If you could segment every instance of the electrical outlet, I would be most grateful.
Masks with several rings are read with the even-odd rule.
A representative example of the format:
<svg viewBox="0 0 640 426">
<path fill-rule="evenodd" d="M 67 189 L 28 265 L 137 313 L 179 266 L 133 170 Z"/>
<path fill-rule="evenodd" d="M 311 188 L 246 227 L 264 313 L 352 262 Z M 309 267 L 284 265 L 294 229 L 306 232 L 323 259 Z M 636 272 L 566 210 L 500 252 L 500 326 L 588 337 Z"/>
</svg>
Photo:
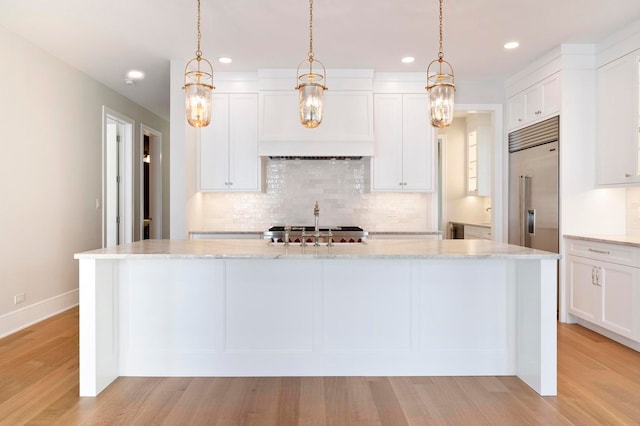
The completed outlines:
<svg viewBox="0 0 640 426">
<path fill-rule="evenodd" d="M 19 293 L 14 296 L 14 304 L 16 305 L 24 302 L 25 300 L 25 294 L 23 293 Z"/>
</svg>

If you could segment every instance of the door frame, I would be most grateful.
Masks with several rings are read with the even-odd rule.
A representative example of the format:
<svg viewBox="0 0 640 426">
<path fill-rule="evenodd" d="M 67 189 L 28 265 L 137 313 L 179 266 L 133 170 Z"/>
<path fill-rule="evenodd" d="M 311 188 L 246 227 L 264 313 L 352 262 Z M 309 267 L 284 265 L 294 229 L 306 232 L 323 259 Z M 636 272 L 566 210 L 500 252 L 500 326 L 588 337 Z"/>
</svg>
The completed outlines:
<svg viewBox="0 0 640 426">
<path fill-rule="evenodd" d="M 504 203 L 507 198 L 508 185 L 504 184 L 508 158 L 505 152 L 503 121 L 503 104 L 455 104 L 455 110 L 459 111 L 487 113 L 491 114 L 493 127 L 494 139 L 492 157 L 493 161 L 491 190 L 492 204 L 491 208 L 492 214 L 492 240 L 500 242 L 505 242 L 507 221 L 508 217 L 506 210 L 508 206 Z M 441 208 L 437 202 L 433 202 L 433 217 L 437 218 Z M 446 147 L 442 152 L 446 152 Z M 446 211 L 446 205 L 443 210 Z M 446 232 L 446 228 L 442 231 Z M 445 233 L 442 237 L 446 237 Z"/>
<path fill-rule="evenodd" d="M 102 146 L 102 248 L 106 247 L 112 233 L 117 232 L 118 228 L 113 226 L 108 219 L 108 212 L 114 203 L 118 204 L 118 200 L 113 198 L 113 185 L 118 185 L 113 179 L 108 179 L 110 168 L 117 167 L 117 163 L 113 162 L 115 146 L 111 146 L 108 142 L 108 124 L 113 121 L 123 131 L 120 148 L 120 156 L 119 169 L 121 194 L 120 192 L 118 213 L 120 217 L 120 241 L 116 240 L 120 244 L 133 241 L 133 207 L 134 203 L 133 178 L 133 138 L 134 120 L 108 107 L 103 105 L 102 110 L 102 125 L 103 129 Z"/>
<path fill-rule="evenodd" d="M 163 157 L 162 159 L 163 146 L 162 133 L 151 127 L 142 123 L 140 126 L 140 134 L 138 151 L 140 162 L 143 158 L 144 144 L 144 136 L 150 136 L 150 146 L 151 158 L 153 166 L 150 169 L 150 214 L 152 218 L 150 229 L 150 238 L 155 239 L 163 238 L 163 217 L 162 213 L 163 207 L 163 189 L 162 179 Z M 140 171 L 139 200 L 140 222 L 138 239 L 143 239 L 144 225 L 144 169 L 141 164 Z"/>
</svg>

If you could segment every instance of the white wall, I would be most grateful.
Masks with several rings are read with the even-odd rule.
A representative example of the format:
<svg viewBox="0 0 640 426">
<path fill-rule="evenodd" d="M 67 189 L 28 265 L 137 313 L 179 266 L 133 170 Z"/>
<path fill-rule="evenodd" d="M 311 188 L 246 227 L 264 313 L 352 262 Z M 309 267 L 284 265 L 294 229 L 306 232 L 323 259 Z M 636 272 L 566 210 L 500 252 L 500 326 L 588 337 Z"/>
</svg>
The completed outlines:
<svg viewBox="0 0 640 426">
<path fill-rule="evenodd" d="M 168 123 L 0 26 L 0 56 L 2 60 L 2 77 L 0 81 L 0 269 L 0 337 L 77 303 L 78 266 L 73 253 L 101 247 L 101 209 L 96 207 L 96 199 L 102 199 L 101 178 L 102 106 L 106 106 L 136 120 L 136 142 L 141 122 L 164 133 L 163 144 L 168 155 L 169 142 Z M 25 293 L 25 302 L 14 306 L 14 294 Z M 165 208 L 168 214 L 168 190 Z"/>
</svg>

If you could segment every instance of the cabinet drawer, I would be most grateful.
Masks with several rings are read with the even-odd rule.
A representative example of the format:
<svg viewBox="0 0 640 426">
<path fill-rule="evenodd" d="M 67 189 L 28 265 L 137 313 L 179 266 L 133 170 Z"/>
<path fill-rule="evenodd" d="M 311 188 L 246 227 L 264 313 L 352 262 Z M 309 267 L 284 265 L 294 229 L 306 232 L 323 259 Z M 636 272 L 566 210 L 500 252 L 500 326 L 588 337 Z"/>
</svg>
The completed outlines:
<svg viewBox="0 0 640 426">
<path fill-rule="evenodd" d="M 636 267 L 640 267 L 640 257 L 638 253 L 638 248 L 629 246 L 616 244 L 579 240 L 567 239 L 567 253 L 573 255 L 606 261 L 623 265 Z"/>
</svg>

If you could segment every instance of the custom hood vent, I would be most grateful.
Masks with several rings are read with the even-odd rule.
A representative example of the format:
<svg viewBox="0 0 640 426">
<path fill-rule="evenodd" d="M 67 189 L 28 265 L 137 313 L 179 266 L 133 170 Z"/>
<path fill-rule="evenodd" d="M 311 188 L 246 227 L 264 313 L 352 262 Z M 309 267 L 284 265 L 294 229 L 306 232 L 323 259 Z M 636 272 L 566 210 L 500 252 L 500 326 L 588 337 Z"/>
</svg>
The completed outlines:
<svg viewBox="0 0 640 426">
<path fill-rule="evenodd" d="M 272 160 L 331 160 L 335 161 L 352 160 L 361 160 L 363 156 L 268 156 Z"/>
</svg>

